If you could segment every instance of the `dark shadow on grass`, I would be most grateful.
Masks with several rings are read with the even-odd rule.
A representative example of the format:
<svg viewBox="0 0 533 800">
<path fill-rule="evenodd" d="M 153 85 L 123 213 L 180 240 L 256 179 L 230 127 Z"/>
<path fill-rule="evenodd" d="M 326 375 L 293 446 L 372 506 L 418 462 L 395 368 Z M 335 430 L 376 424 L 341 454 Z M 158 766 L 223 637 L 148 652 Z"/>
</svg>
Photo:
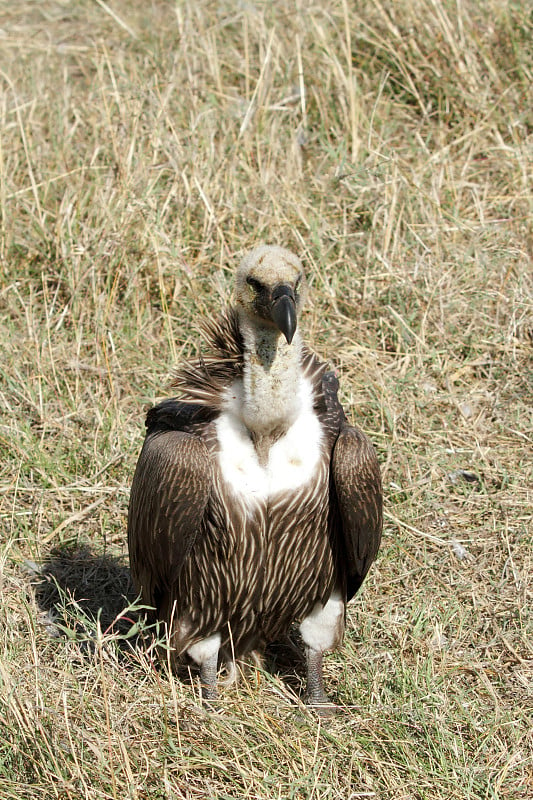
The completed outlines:
<svg viewBox="0 0 533 800">
<path fill-rule="evenodd" d="M 125 633 L 132 623 L 131 614 L 127 614 L 129 619 L 121 618 L 121 613 L 134 602 L 135 596 L 128 567 L 124 561 L 113 556 L 96 553 L 86 545 L 53 549 L 41 568 L 40 573 L 35 589 L 36 600 L 41 609 L 56 618 L 73 619 L 78 615 L 82 619 L 94 622 L 99 618 L 102 631 L 112 630 L 116 633 Z"/>
<path fill-rule="evenodd" d="M 265 650 L 264 662 L 266 670 L 280 679 L 290 688 L 295 695 L 300 697 L 304 694 L 305 686 L 304 678 L 306 668 L 303 644 L 295 628 L 286 639 L 270 643 Z"/>
<path fill-rule="evenodd" d="M 166 672 L 165 658 L 154 644 L 157 629 L 146 620 L 146 609 L 141 606 L 135 608 L 137 599 L 126 560 L 109 555 L 95 552 L 88 546 L 55 547 L 42 565 L 34 585 L 35 596 L 38 605 L 48 618 L 47 628 L 53 638 L 75 639 L 80 646 L 78 652 L 81 658 L 93 658 L 96 649 L 98 623 L 103 634 L 111 637 L 123 665 L 136 665 L 140 653 L 146 653 L 154 668 Z M 174 671 L 175 677 L 183 683 L 190 685 L 192 675 L 186 665 L 180 666 Z"/>
</svg>

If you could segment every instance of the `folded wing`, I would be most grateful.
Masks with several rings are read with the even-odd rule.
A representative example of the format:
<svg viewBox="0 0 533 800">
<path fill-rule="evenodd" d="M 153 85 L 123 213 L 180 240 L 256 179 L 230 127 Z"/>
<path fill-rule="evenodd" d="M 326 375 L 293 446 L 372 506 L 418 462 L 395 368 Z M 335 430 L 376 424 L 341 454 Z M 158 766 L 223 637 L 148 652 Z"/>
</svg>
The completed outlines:
<svg viewBox="0 0 533 800">
<path fill-rule="evenodd" d="M 191 405 L 168 401 L 160 407 L 151 410 L 147 423 L 149 427 L 133 480 L 128 515 L 128 541 L 133 582 L 146 604 L 159 607 L 163 598 L 172 589 L 201 529 L 212 485 L 212 472 L 208 450 L 200 437 L 178 428 L 188 427 L 194 414 Z"/>
<path fill-rule="evenodd" d="M 340 432 L 334 448 L 332 459 L 332 473 L 334 496 L 331 501 L 337 503 L 342 532 L 342 539 L 346 560 L 347 588 L 347 600 L 351 599 L 358 590 L 378 552 L 381 539 L 382 525 L 382 492 L 380 471 L 376 453 L 369 439 L 358 429 L 345 424 Z"/>
<path fill-rule="evenodd" d="M 343 560 L 348 601 L 356 594 L 379 550 L 382 530 L 382 493 L 381 474 L 376 452 L 368 437 L 360 430 L 348 424 L 342 407 L 338 399 L 339 382 L 334 372 L 326 372 L 322 378 L 322 392 L 326 409 L 326 425 L 333 435 L 334 441 L 331 460 L 330 514 L 337 541 L 339 556 Z"/>
</svg>

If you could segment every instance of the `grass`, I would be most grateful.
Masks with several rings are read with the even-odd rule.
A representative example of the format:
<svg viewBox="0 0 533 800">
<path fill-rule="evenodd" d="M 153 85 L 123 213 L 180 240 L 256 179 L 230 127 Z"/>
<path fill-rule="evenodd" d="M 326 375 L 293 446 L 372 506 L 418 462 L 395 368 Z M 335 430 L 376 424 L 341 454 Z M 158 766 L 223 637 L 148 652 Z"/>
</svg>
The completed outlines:
<svg viewBox="0 0 533 800">
<path fill-rule="evenodd" d="M 21 0 L 1 8 L 0 205 L 0 797 L 4 800 L 48 798 L 329 798 L 395 800 L 525 800 L 533 792 L 531 606 L 532 276 L 531 272 L 532 26 L 526 2 L 405 0 L 397 2 L 259 3 Z M 195 684 L 155 668 L 129 586 L 125 533 L 129 486 L 143 434 L 143 409 L 167 392 L 171 368 L 199 348 L 199 321 L 228 302 L 235 264 L 245 250 L 261 241 L 284 244 L 303 256 L 313 293 L 303 324 L 311 346 L 339 368 L 349 416 L 370 434 L 380 453 L 386 497 L 386 524 L 380 557 L 349 614 L 345 646 L 326 660 L 327 687 L 344 712 L 326 724 L 311 717 L 297 703 L 301 677 L 296 665 L 268 672 L 246 669 L 239 686 L 224 692 L 221 716 L 199 714 Z"/>
</svg>

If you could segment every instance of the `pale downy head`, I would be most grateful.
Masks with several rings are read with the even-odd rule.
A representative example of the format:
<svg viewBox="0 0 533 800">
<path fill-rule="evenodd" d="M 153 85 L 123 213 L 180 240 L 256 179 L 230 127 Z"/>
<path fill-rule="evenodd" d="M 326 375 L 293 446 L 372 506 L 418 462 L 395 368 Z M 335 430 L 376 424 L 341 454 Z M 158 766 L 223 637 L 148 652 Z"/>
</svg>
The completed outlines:
<svg viewBox="0 0 533 800">
<path fill-rule="evenodd" d="M 243 259 L 237 271 L 235 291 L 237 305 L 240 311 L 245 313 L 254 323 L 278 329 L 290 345 L 296 329 L 298 315 L 306 296 L 306 283 L 302 265 L 298 257 L 286 249 L 278 246 L 262 245 L 249 252 Z"/>
</svg>

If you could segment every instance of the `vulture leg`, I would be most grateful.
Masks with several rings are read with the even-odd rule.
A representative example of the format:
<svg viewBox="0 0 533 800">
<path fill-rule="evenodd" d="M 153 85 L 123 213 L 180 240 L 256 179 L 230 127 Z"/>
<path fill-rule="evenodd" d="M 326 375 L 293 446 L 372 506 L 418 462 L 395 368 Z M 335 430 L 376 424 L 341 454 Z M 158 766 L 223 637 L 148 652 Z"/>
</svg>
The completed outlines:
<svg viewBox="0 0 533 800">
<path fill-rule="evenodd" d="M 216 700 L 218 697 L 217 684 L 218 662 L 218 653 L 216 653 L 206 661 L 202 663 L 200 670 L 201 696 L 203 701 L 207 701 Z"/>
<path fill-rule="evenodd" d="M 311 706 L 330 705 L 330 702 L 325 692 L 323 680 L 323 652 L 320 650 L 316 650 L 310 647 L 306 647 L 307 686 L 306 699 L 306 703 Z"/>
<path fill-rule="evenodd" d="M 306 701 L 308 705 L 313 706 L 319 714 L 327 716 L 335 712 L 336 706 L 330 702 L 324 690 L 322 666 L 324 652 L 336 646 L 342 638 L 344 627 L 344 617 L 345 605 L 339 592 L 335 590 L 325 605 L 317 603 L 311 613 L 300 623 L 300 631 L 305 644 L 307 671 L 307 684 Z"/>
<path fill-rule="evenodd" d="M 221 640 L 220 634 L 217 633 L 200 641 L 188 648 L 187 653 L 200 667 L 201 699 L 206 702 L 217 699 L 218 695 L 217 690 L 218 656 Z"/>
</svg>

